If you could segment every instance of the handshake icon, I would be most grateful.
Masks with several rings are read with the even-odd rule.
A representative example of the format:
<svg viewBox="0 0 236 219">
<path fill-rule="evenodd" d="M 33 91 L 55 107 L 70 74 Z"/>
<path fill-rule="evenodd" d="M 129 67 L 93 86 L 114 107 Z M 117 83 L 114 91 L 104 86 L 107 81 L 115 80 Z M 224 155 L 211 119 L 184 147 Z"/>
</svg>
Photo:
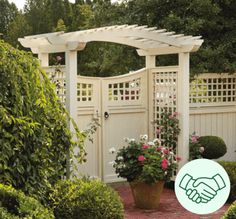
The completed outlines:
<svg viewBox="0 0 236 219">
<path fill-rule="evenodd" d="M 185 174 L 181 181 L 179 185 L 179 187 L 186 191 L 186 194 L 190 200 L 198 204 L 203 203 L 207 203 L 212 200 L 216 196 L 218 191 L 221 190 L 226 187 L 226 185 L 223 179 L 220 174 L 217 174 L 210 178 L 206 177 L 201 177 L 194 179 L 191 175 L 187 174 Z"/>
</svg>

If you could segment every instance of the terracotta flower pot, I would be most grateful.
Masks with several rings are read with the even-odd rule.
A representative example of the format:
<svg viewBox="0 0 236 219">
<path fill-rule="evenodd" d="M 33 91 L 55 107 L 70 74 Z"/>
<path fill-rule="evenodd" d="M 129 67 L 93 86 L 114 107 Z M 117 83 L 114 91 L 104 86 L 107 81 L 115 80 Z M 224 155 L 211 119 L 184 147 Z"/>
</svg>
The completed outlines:
<svg viewBox="0 0 236 219">
<path fill-rule="evenodd" d="M 144 209 L 154 209 L 158 208 L 160 201 L 160 197 L 164 187 L 164 181 L 160 181 L 154 184 L 149 184 L 142 182 L 130 182 L 130 186 L 132 191 L 132 193 L 136 207 Z"/>
</svg>

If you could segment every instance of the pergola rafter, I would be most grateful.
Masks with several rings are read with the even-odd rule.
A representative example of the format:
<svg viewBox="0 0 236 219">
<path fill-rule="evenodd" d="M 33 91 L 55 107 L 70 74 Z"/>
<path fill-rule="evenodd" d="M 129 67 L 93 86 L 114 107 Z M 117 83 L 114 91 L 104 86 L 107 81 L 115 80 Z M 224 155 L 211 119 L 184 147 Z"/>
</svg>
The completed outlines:
<svg viewBox="0 0 236 219">
<path fill-rule="evenodd" d="M 19 40 L 22 45 L 31 49 L 33 53 L 37 53 L 48 52 L 48 53 L 61 52 L 65 51 L 69 49 L 68 45 L 72 42 L 76 42 L 82 45 L 75 48 L 75 49 L 82 50 L 87 43 L 94 41 L 102 41 L 116 43 L 131 46 L 143 51 L 138 54 L 153 55 L 176 53 L 183 51 L 182 47 L 185 47 L 184 52 L 191 52 L 197 50 L 201 45 L 203 41 L 200 36 L 195 37 L 191 36 L 186 36 L 182 34 L 175 34 L 175 32 L 168 32 L 164 29 L 157 30 L 154 26 L 150 28 L 146 26 L 130 25 L 114 25 L 116 26 L 103 27 L 94 29 L 79 31 L 71 32 L 69 33 L 59 32 L 29 36 L 19 39 Z M 159 54 L 159 48 L 161 52 Z"/>
</svg>

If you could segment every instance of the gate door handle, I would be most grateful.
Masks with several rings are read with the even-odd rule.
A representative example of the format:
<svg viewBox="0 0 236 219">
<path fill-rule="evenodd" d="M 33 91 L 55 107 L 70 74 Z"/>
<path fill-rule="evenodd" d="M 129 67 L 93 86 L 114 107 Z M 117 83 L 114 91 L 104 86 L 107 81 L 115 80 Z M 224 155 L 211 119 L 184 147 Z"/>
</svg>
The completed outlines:
<svg viewBox="0 0 236 219">
<path fill-rule="evenodd" d="M 106 112 L 104 112 L 104 116 L 106 120 L 107 119 L 109 118 L 109 114 L 106 110 Z"/>
</svg>

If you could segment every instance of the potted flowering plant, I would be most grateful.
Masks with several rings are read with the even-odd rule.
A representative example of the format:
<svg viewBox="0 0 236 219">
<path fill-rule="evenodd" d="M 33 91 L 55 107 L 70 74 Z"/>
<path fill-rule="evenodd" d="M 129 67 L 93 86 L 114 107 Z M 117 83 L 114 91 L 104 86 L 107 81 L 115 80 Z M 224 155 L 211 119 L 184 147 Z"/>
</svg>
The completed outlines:
<svg viewBox="0 0 236 219">
<path fill-rule="evenodd" d="M 141 135 L 140 140 L 136 141 L 135 139 L 125 139 L 128 145 L 120 149 L 117 154 L 113 166 L 119 178 L 120 177 L 126 178 L 130 184 L 135 203 L 137 207 L 148 209 L 158 208 L 161 193 L 165 182 L 170 180 L 177 168 L 177 164 L 180 159 L 175 153 L 176 152 L 178 136 L 180 132 L 179 126 L 178 113 L 171 108 L 165 107 L 162 110 L 159 120 L 155 121 L 157 130 L 156 131 L 156 138 L 152 141 L 148 141 L 148 135 Z"/>
<path fill-rule="evenodd" d="M 138 142 L 134 139 L 125 139 L 128 144 L 128 146 L 121 148 L 117 153 L 115 161 L 113 165 L 118 176 L 121 177 L 126 178 L 130 184 L 136 206 L 141 208 L 150 209 L 157 208 L 159 204 L 160 196 L 164 186 L 164 182 L 169 181 L 177 167 L 177 163 L 179 159 L 174 152 L 173 148 L 162 145 L 161 141 L 158 138 L 148 142 L 148 136 L 143 134 Z"/>
</svg>

